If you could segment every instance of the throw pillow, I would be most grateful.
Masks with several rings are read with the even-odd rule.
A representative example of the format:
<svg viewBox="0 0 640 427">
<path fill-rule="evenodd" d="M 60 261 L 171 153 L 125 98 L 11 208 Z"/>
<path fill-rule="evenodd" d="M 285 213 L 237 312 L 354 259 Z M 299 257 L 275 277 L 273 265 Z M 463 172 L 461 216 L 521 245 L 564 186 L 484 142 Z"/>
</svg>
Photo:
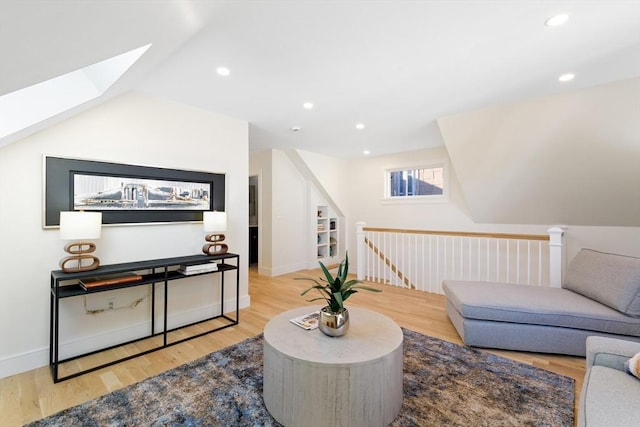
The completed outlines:
<svg viewBox="0 0 640 427">
<path fill-rule="evenodd" d="M 640 379 L 640 353 L 636 353 L 633 357 L 626 361 L 624 366 L 625 370 L 625 372 L 630 374 Z"/>
</svg>

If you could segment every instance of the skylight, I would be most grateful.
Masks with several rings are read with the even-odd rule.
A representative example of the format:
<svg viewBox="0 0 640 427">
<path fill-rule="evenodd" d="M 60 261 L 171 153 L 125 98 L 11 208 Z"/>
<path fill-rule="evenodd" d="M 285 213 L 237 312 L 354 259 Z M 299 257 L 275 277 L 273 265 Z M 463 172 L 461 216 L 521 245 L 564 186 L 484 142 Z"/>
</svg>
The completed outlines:
<svg viewBox="0 0 640 427">
<path fill-rule="evenodd" d="M 96 98 L 101 95 L 110 87 L 144 54 L 151 44 L 141 47 L 83 68 L 25 88 L 0 96 L 0 139 Z"/>
</svg>

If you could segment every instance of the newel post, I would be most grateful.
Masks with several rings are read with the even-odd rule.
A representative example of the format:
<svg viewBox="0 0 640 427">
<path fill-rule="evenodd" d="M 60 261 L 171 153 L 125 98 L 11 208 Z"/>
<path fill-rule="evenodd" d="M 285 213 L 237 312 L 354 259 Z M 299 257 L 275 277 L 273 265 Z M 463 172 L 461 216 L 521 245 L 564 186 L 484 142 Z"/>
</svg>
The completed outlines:
<svg viewBox="0 0 640 427">
<path fill-rule="evenodd" d="M 366 266 L 366 247 L 364 227 L 367 226 L 365 222 L 359 221 L 361 222 L 356 222 L 357 233 L 356 238 L 357 264 L 357 280 L 364 280 L 365 276 Z"/>
<path fill-rule="evenodd" d="M 564 261 L 563 248 L 563 238 L 566 227 L 555 226 L 547 230 L 549 234 L 549 258 L 550 287 L 561 287 L 563 278 L 563 269 Z"/>
</svg>

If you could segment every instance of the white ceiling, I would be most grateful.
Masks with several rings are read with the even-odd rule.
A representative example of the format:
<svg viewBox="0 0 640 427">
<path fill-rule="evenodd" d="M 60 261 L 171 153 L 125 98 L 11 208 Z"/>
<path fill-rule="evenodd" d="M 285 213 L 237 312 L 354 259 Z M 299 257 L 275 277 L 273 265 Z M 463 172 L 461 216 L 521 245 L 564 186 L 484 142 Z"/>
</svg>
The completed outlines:
<svg viewBox="0 0 640 427">
<path fill-rule="evenodd" d="M 640 75 L 640 0 L 542 1 L 522 0 L 500 1 L 288 1 L 120 0 L 0 0 L 0 94 L 5 94 L 150 43 L 154 45 L 103 97 L 0 141 L 3 146 L 131 89 L 246 120 L 250 123 L 250 150 L 297 148 L 345 158 L 358 158 L 366 148 L 373 156 L 443 145 L 436 118 L 473 109 L 582 88 Z M 560 11 L 570 14 L 569 23 L 556 29 L 544 26 L 544 20 Z M 567 71 L 577 75 L 571 83 L 560 84 L 556 78 Z M 219 77 L 214 70 L 222 64 L 231 69 L 230 77 Z M 306 100 L 316 104 L 312 110 L 302 109 Z M 367 128 L 357 131 L 355 123 L 363 122 Z M 290 132 L 291 126 L 301 126 L 302 132 Z"/>
</svg>

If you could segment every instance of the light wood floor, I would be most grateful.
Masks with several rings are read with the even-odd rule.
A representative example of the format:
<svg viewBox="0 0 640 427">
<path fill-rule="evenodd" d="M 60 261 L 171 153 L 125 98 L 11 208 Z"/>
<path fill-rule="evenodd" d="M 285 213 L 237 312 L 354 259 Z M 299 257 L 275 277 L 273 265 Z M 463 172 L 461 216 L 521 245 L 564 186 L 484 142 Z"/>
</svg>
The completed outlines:
<svg viewBox="0 0 640 427">
<path fill-rule="evenodd" d="M 273 278 L 261 276 L 252 268 L 249 273 L 251 307 L 241 311 L 239 325 L 93 372 L 53 385 L 48 366 L 0 380 L 0 424 L 4 427 L 19 426 L 134 383 L 248 338 L 260 333 L 269 319 L 280 312 L 303 305 L 312 304 L 299 294 L 310 282 L 293 280 L 304 275 L 318 276 L 320 271 L 311 270 L 289 274 Z M 399 325 L 424 334 L 461 344 L 460 339 L 445 313 L 444 296 L 402 289 L 384 285 L 374 285 L 382 289 L 384 293 L 370 293 L 363 290 L 350 298 L 347 305 L 365 307 L 385 314 L 394 319 Z M 571 377 L 576 380 L 576 402 L 581 388 L 584 373 L 584 358 L 564 356 L 502 351 L 492 351 L 493 353 Z"/>
</svg>

